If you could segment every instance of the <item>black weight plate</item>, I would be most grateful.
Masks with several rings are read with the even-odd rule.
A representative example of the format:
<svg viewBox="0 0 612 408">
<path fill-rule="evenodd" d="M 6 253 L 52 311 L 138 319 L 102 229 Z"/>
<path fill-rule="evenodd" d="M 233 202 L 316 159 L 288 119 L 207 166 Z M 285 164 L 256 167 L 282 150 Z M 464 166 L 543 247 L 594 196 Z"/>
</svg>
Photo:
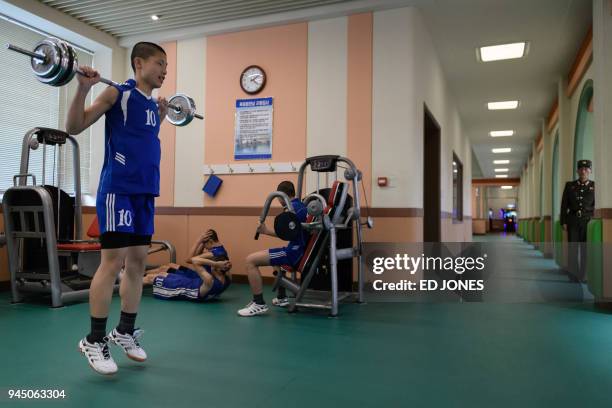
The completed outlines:
<svg viewBox="0 0 612 408">
<path fill-rule="evenodd" d="M 286 211 L 282 213 L 275 217 L 274 224 L 274 230 L 277 236 L 281 239 L 288 241 L 292 241 L 298 239 L 302 231 L 301 224 L 298 217 L 295 213 Z"/>
</svg>

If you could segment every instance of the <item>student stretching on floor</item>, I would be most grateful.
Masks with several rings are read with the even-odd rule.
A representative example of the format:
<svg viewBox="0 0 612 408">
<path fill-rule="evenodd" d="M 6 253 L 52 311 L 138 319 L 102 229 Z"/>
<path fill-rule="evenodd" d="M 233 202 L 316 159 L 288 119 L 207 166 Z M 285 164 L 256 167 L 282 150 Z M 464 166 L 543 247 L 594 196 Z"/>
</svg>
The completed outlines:
<svg viewBox="0 0 612 408">
<path fill-rule="evenodd" d="M 231 266 L 227 252 L 224 247 L 219 241 L 217 233 L 213 230 L 209 230 L 202 235 L 192 248 L 189 256 L 184 265 L 168 264 L 148 272 L 143 279 L 143 283 L 153 285 L 153 295 L 159 299 L 183 299 L 195 301 L 202 301 L 217 297 L 229 287 L 231 280 L 229 273 Z"/>
</svg>

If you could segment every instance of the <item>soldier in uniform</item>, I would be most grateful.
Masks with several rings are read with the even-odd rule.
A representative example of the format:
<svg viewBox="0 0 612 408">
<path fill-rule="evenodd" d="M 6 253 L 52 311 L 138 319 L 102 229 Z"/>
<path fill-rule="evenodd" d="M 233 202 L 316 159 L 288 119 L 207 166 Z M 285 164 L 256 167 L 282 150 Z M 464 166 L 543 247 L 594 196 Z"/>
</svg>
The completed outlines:
<svg viewBox="0 0 612 408">
<path fill-rule="evenodd" d="M 571 281 L 580 282 L 585 282 L 586 268 L 586 253 L 587 225 L 593 215 L 595 203 L 595 182 L 589 179 L 592 164 L 590 160 L 578 160 L 577 165 L 579 179 L 566 183 L 562 198 L 561 207 L 560 222 L 563 227 L 568 233 L 569 250 L 568 257 L 568 265 L 569 277 Z"/>
</svg>

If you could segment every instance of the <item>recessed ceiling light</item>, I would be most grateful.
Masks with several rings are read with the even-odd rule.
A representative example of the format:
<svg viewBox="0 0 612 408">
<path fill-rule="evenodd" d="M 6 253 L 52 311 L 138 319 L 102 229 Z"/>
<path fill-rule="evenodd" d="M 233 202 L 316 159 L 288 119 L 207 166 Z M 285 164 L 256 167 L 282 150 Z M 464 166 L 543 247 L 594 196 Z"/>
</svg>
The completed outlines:
<svg viewBox="0 0 612 408">
<path fill-rule="evenodd" d="M 501 189 L 507 190 L 509 189 L 513 189 L 513 186 L 501 186 Z"/>
<path fill-rule="evenodd" d="M 497 172 L 507 172 L 510 170 L 507 168 L 495 168 L 494 171 Z"/>
<path fill-rule="evenodd" d="M 508 175 L 504 174 L 498 174 L 494 176 L 497 178 L 508 178 Z"/>
<path fill-rule="evenodd" d="M 493 163 L 496 164 L 509 164 L 510 161 L 508 160 L 494 160 Z"/>
<path fill-rule="evenodd" d="M 159 20 L 160 16 L 159 18 L 159 15 L 151 15 L 151 19 L 155 21 Z"/>
<path fill-rule="evenodd" d="M 508 101 L 488 102 L 487 105 L 489 110 L 500 110 L 517 109 L 519 105 L 519 101 L 517 100 L 511 100 L 513 101 Z"/>
<path fill-rule="evenodd" d="M 526 42 L 519 42 L 515 43 L 512 43 L 480 47 L 477 50 L 477 57 L 482 62 L 487 62 L 511 59 L 521 58 L 525 56 L 528 49 Z"/>
<path fill-rule="evenodd" d="M 514 132 L 513 130 L 502 130 L 500 131 L 493 131 L 489 132 L 490 136 L 493 137 L 500 137 L 513 136 Z"/>
<path fill-rule="evenodd" d="M 493 148 L 492 151 L 492 153 L 509 153 L 511 152 L 511 148 Z"/>
</svg>

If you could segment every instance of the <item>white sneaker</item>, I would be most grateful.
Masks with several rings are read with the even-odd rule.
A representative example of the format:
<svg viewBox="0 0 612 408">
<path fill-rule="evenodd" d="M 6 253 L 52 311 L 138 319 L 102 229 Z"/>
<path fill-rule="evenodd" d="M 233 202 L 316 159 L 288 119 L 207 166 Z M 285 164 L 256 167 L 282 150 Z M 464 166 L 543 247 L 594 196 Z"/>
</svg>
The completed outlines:
<svg viewBox="0 0 612 408">
<path fill-rule="evenodd" d="M 123 349 L 128 358 L 140 362 L 144 362 L 147 358 L 147 354 L 140 345 L 138 340 L 145 331 L 138 329 L 134 330 L 133 335 L 119 333 L 115 328 L 108 336 L 110 342 L 111 342 Z"/>
<path fill-rule="evenodd" d="M 86 336 L 78 343 L 79 350 L 88 360 L 90 367 L 100 374 L 107 375 L 111 375 L 117 372 L 118 368 L 110 353 L 107 336 L 105 337 L 103 343 L 94 342 L 93 344 L 88 342 Z"/>
<path fill-rule="evenodd" d="M 285 307 L 289 305 L 289 302 L 287 297 L 279 298 L 276 297 L 272 299 L 272 304 L 275 306 L 281 307 Z"/>
<path fill-rule="evenodd" d="M 238 314 L 241 316 L 245 317 L 249 317 L 266 313 L 268 310 L 268 308 L 266 304 L 261 305 L 256 303 L 252 301 L 248 304 L 247 304 L 245 308 L 238 310 Z"/>
</svg>

